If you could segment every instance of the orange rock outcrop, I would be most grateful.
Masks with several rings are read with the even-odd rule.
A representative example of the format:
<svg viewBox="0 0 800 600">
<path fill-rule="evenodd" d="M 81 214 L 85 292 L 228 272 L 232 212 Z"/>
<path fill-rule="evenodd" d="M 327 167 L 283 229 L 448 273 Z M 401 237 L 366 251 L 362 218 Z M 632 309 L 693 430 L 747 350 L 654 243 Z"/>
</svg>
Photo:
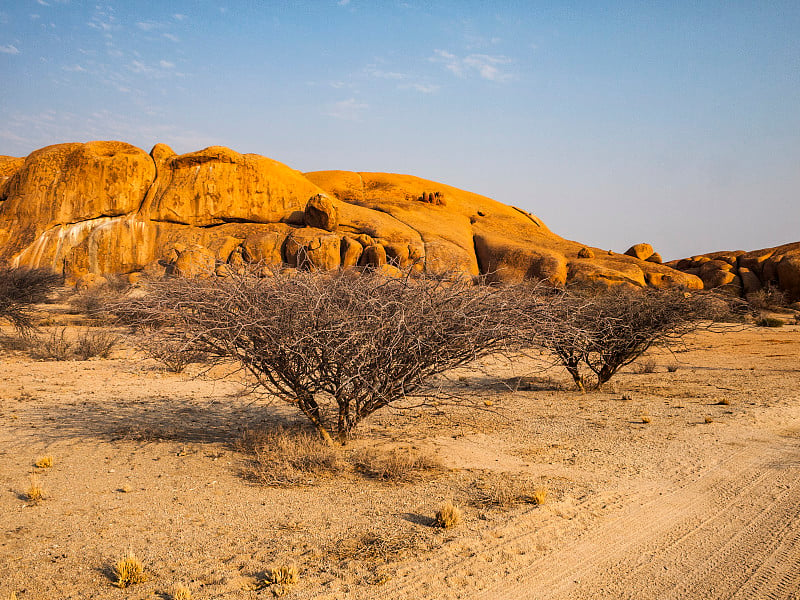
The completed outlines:
<svg viewBox="0 0 800 600">
<path fill-rule="evenodd" d="M 482 274 L 497 282 L 537 278 L 561 285 L 569 281 L 585 281 L 605 285 L 702 287 L 700 273 L 684 273 L 651 260 L 593 249 L 553 234 L 534 214 L 443 184 L 407 175 L 326 171 L 303 174 L 269 158 L 216 146 L 178 156 L 165 144 L 156 145 L 149 154 L 123 142 L 92 142 L 85 144 L 62 144 L 39 149 L 23 160 L 0 156 L 0 261 L 19 266 L 52 268 L 74 281 L 110 274 L 171 273 L 197 276 L 226 273 L 250 261 L 301 269 L 334 269 L 342 266 L 371 265 L 393 274 L 409 268 L 437 271 L 456 269 L 472 276 Z"/>
</svg>

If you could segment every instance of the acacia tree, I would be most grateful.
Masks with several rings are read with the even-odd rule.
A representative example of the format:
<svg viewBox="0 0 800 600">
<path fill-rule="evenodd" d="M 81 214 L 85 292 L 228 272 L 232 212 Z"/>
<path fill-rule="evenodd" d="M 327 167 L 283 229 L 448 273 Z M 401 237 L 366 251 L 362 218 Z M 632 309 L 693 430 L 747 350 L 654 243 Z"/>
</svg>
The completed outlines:
<svg viewBox="0 0 800 600">
<path fill-rule="evenodd" d="M 53 290 L 61 284 L 62 280 L 61 276 L 44 269 L 33 269 L 0 267 L 0 319 L 10 322 L 19 332 L 27 333 L 34 329 L 34 322 L 31 313 L 32 305 L 43 302 Z"/>
<path fill-rule="evenodd" d="M 585 390 L 586 378 L 581 371 L 588 369 L 596 378 L 591 387 L 599 388 L 623 367 L 633 362 L 651 347 L 673 345 L 686 335 L 700 328 L 714 329 L 718 322 L 732 315 L 732 300 L 710 292 L 692 291 L 676 288 L 658 289 L 654 288 L 636 289 L 618 287 L 603 291 L 576 288 L 543 292 L 541 288 L 524 290 L 520 304 L 525 306 L 528 324 L 523 334 L 529 346 L 545 348 L 554 354 L 570 374 L 578 387 Z"/>
<path fill-rule="evenodd" d="M 461 278 L 434 277 L 429 275 L 395 279 L 373 272 L 342 271 L 329 273 L 300 272 L 259 278 L 246 273 L 202 280 L 176 278 L 150 284 L 149 293 L 114 310 L 134 314 L 139 321 L 171 322 L 200 348 L 235 358 L 266 390 L 300 410 L 327 441 L 346 442 L 353 428 L 368 415 L 412 393 L 431 391 L 431 377 L 500 349 L 510 338 L 511 316 L 519 314 L 510 297 L 496 289 L 475 285 Z"/>
</svg>

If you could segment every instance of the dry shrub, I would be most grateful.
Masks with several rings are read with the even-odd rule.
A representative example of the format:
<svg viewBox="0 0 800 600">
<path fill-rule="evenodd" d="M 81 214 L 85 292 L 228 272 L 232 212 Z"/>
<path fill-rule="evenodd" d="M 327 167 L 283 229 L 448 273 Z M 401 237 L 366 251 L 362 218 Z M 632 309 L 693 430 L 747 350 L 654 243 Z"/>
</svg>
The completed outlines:
<svg viewBox="0 0 800 600">
<path fill-rule="evenodd" d="M 149 576 L 145 573 L 142 562 L 138 559 L 132 551 L 128 551 L 113 567 L 113 573 L 115 580 L 114 585 L 120 588 L 125 588 L 131 585 L 146 582 Z"/>
<path fill-rule="evenodd" d="M 106 275 L 107 282 L 90 287 L 71 296 L 68 302 L 71 314 L 84 314 L 98 324 L 102 324 L 114 322 L 116 318 L 113 312 L 113 306 L 119 302 L 130 288 L 129 284 L 124 278 Z"/>
<path fill-rule="evenodd" d="M 639 374 L 650 374 L 655 373 L 657 365 L 655 359 L 650 358 L 636 365 L 635 372 Z"/>
<path fill-rule="evenodd" d="M 77 358 L 84 361 L 96 356 L 103 358 L 108 358 L 110 354 L 119 341 L 119 336 L 105 331 L 97 331 L 87 330 L 78 336 L 74 343 L 74 352 Z"/>
<path fill-rule="evenodd" d="M 675 364 L 672 364 L 667 366 L 667 369 L 669 373 L 673 373 L 677 371 L 679 369 L 679 365 Z"/>
<path fill-rule="evenodd" d="M 29 332 L 35 328 L 32 312 L 32 305 L 46 301 L 48 297 L 62 282 L 62 277 L 44 269 L 32 269 L 0 267 L 0 319 L 10 322 L 18 331 Z"/>
<path fill-rule="evenodd" d="M 34 344 L 35 338 L 30 335 L 23 333 L 19 333 L 15 335 L 0 334 L 0 347 L 8 351 L 15 351 L 30 352 Z"/>
<path fill-rule="evenodd" d="M 496 475 L 490 475 L 482 480 L 476 481 L 470 489 L 470 503 L 481 508 L 508 508 L 518 504 L 537 504 L 535 498 L 537 490 L 543 488 L 536 488 L 532 482 L 527 479 L 513 476 L 507 473 Z"/>
<path fill-rule="evenodd" d="M 641 418 L 641 422 L 644 424 L 648 424 L 651 423 L 652 420 L 650 416 L 646 415 L 643 415 L 639 418 Z"/>
<path fill-rule="evenodd" d="M 450 501 L 448 501 L 439 508 L 436 512 L 434 522 L 436 526 L 445 529 L 449 529 L 458 525 L 462 519 L 462 513 L 461 509 Z"/>
<path fill-rule="evenodd" d="M 346 272 L 310 272 L 276 273 L 260 278 L 254 273 L 231 273 L 229 277 L 200 280 L 177 278 L 151 283 L 144 298 L 126 298 L 126 304 L 114 308 L 120 315 L 135 315 L 141 324 L 172 322 L 196 347 L 237 360 L 263 388 L 301 412 L 326 440 L 345 443 L 358 423 L 373 413 L 410 395 L 436 391 L 439 385 L 434 376 L 505 348 L 515 324 L 508 317 L 520 313 L 512 298 L 497 288 L 473 285 L 472 279 L 426 275 L 404 278 L 388 278 L 377 272 Z"/>
<path fill-rule="evenodd" d="M 168 372 L 181 373 L 191 364 L 209 362 L 209 354 L 196 348 L 190 339 L 173 330 L 154 328 L 156 327 L 141 327 L 136 336 L 136 347 L 148 356 L 162 363 Z"/>
<path fill-rule="evenodd" d="M 305 432 L 278 428 L 270 431 L 245 431 L 240 442 L 240 448 L 251 452 L 255 456 L 244 474 L 268 486 L 286 486 L 313 483 L 316 477 L 337 475 L 346 469 L 346 463 L 342 460 L 341 451 L 337 448 L 328 444 L 318 436 Z"/>
<path fill-rule="evenodd" d="M 31 354 L 34 358 L 51 361 L 63 361 L 70 360 L 74 355 L 74 344 L 66 337 L 66 327 L 54 328 L 49 335 L 35 337 L 33 343 Z"/>
<path fill-rule="evenodd" d="M 719 405 L 730 405 L 730 399 L 726 397 L 721 399 L 716 403 Z"/>
<path fill-rule="evenodd" d="M 706 416 L 704 419 L 704 423 L 709 424 L 713 422 L 713 418 L 709 416 Z"/>
<path fill-rule="evenodd" d="M 25 494 L 25 498 L 32 503 L 37 504 L 46 498 L 46 496 L 37 474 L 30 474 L 30 484 Z"/>
<path fill-rule="evenodd" d="M 420 549 L 420 540 L 415 536 L 396 531 L 388 532 L 371 531 L 343 538 L 336 541 L 331 553 L 336 560 L 354 560 L 368 562 L 382 562 L 387 563 L 399 560 L 413 552 Z"/>
<path fill-rule="evenodd" d="M 362 448 L 352 453 L 350 459 L 357 471 L 369 477 L 395 482 L 411 481 L 421 476 L 423 472 L 433 473 L 442 471 L 444 467 L 437 455 L 412 449 L 393 449 L 387 452 L 372 448 Z"/>
<path fill-rule="evenodd" d="M 756 325 L 759 327 L 775 328 L 785 326 L 785 321 L 779 318 L 767 316 L 760 316 L 756 321 Z"/>
<path fill-rule="evenodd" d="M 52 467 L 54 462 L 52 456 L 48 455 L 37 457 L 37 458 L 34 464 L 37 468 L 46 469 Z"/>
<path fill-rule="evenodd" d="M 746 299 L 749 304 L 754 308 L 760 310 L 780 309 L 786 307 L 788 303 L 787 294 L 782 290 L 772 285 L 768 285 L 760 290 L 747 294 Z"/>
</svg>

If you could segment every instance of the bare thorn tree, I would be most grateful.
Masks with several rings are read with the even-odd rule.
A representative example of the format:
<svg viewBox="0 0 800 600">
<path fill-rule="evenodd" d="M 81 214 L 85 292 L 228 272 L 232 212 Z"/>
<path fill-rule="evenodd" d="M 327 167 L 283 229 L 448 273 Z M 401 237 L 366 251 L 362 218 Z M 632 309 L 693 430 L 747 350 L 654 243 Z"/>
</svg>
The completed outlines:
<svg viewBox="0 0 800 600">
<path fill-rule="evenodd" d="M 582 369 L 588 369 L 596 378 L 591 387 L 599 388 L 623 367 L 633 362 L 653 346 L 671 346 L 688 334 L 700 328 L 714 329 L 717 322 L 732 316 L 732 300 L 714 293 L 676 289 L 632 289 L 620 287 L 604 291 L 580 289 L 552 290 L 546 291 L 540 287 L 523 291 L 520 303 L 525 309 L 528 325 L 524 334 L 529 346 L 545 348 L 554 354 L 570 374 L 578 387 L 583 390 L 586 384 Z"/>
<path fill-rule="evenodd" d="M 433 376 L 502 348 L 509 338 L 509 316 L 517 313 L 504 292 L 457 278 L 425 276 L 395 280 L 373 272 L 342 271 L 330 273 L 299 272 L 258 278 L 246 273 L 204 280 L 172 279 L 151 284 L 147 295 L 114 309 L 119 313 L 129 312 L 141 321 L 162 322 L 166 319 L 188 333 L 198 347 L 235 358 L 268 391 L 302 411 L 327 442 L 346 442 L 353 428 L 368 415 L 408 395 L 428 391 Z"/>
<path fill-rule="evenodd" d="M 31 312 L 32 305 L 45 301 L 50 293 L 62 283 L 62 277 L 47 270 L 41 269 L 30 269 L 1 267 L 0 272 L 0 319 L 8 321 L 21 333 L 28 333 L 35 327 Z"/>
</svg>

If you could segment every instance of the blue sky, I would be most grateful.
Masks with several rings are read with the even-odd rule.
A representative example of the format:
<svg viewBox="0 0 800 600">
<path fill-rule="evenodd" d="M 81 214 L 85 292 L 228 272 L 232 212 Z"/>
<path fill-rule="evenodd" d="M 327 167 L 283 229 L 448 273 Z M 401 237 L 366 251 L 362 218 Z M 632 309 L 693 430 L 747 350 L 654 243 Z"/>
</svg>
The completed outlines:
<svg viewBox="0 0 800 600">
<path fill-rule="evenodd" d="M 118 138 L 148 150 L 159 141 L 181 153 L 216 144 L 272 157 L 302 171 L 333 169 L 410 173 L 474 191 L 532 211 L 561 236 L 617 251 L 646 240 L 669 259 L 717 249 L 754 249 L 800 239 L 800 2 L 444 2 L 339 0 L 296 1 L 0 0 L 0 154 L 23 156 L 36 148 L 59 142 Z"/>
</svg>

